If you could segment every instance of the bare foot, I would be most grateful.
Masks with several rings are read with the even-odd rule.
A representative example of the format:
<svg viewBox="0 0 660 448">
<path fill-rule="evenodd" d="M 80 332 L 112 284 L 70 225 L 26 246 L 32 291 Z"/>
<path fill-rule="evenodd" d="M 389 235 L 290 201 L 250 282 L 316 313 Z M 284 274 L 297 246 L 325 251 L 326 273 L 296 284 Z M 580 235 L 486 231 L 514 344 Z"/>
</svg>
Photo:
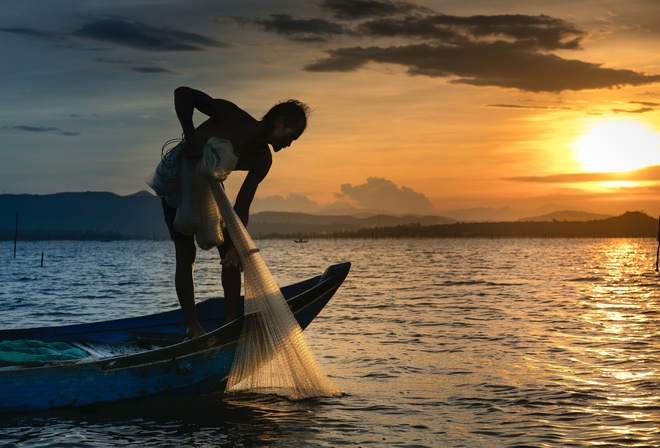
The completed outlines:
<svg viewBox="0 0 660 448">
<path fill-rule="evenodd" d="M 202 336 L 206 334 L 206 332 L 205 332 L 198 323 L 194 328 L 188 328 L 186 336 L 186 340 L 191 340 Z"/>
</svg>

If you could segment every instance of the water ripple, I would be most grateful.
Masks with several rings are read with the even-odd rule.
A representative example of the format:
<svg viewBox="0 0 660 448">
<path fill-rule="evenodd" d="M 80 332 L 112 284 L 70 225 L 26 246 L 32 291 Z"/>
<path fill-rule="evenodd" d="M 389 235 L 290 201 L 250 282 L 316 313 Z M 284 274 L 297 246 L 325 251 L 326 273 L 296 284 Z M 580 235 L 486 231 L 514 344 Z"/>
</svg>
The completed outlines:
<svg viewBox="0 0 660 448">
<path fill-rule="evenodd" d="M 302 245 L 280 240 L 256 240 L 277 281 L 282 285 L 322 272 L 331 262 L 352 261 L 353 270 L 336 296 L 305 333 L 320 363 L 345 394 L 339 398 L 294 402 L 275 397 L 245 396 L 223 401 L 217 396 L 82 412 L 62 412 L 0 418 L 0 446 L 42 447 L 53 446 L 264 446 L 328 447 L 332 446 L 417 447 L 641 447 L 657 445 L 660 438 L 660 277 L 652 270 L 657 242 L 650 240 L 552 240 L 548 239 L 494 240 L 325 240 Z M 109 319 L 178 308 L 172 284 L 173 250 L 170 242 L 23 242 L 18 259 L 0 258 L 0 324 L 5 328 Z M 199 299 L 221 295 L 217 253 L 198 250 L 196 279 Z M 42 250 L 46 255 L 43 269 L 38 264 Z M 0 248 L 10 251 L 5 241 Z"/>
</svg>

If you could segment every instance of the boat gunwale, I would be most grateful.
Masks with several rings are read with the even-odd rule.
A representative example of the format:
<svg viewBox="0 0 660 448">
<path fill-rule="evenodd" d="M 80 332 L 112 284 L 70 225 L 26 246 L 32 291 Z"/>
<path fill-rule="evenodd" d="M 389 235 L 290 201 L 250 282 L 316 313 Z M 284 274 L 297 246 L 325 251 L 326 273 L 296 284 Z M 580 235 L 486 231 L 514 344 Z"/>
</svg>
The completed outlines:
<svg viewBox="0 0 660 448">
<path fill-rule="evenodd" d="M 15 369 L 0 369 L 0 376 L 22 372 L 33 369 L 54 369 L 67 368 L 82 369 L 99 367 L 103 370 L 114 370 L 134 368 L 170 362 L 185 358 L 204 354 L 236 343 L 248 315 L 243 316 L 200 337 L 137 353 L 113 355 L 95 359 L 86 358 L 62 361 L 47 361 L 39 365 L 17 365 Z M 317 280 L 315 285 L 298 293 L 287 300 L 294 314 L 303 311 L 319 301 L 324 300 L 328 294 L 333 295 L 342 284 L 350 269 L 350 262 L 331 265 L 325 273 L 288 286 L 292 287 Z M 57 327 L 39 327 L 24 329 L 0 331 L 0 341 L 3 333 L 47 329 L 51 330 L 64 329 L 71 330 L 81 327 L 93 325 L 95 323 L 82 323 Z M 167 315 L 171 310 L 151 315 L 123 318 L 98 323 L 109 324 L 113 322 L 128 322 L 160 315 Z M 313 295 L 320 289 L 326 289 L 313 300 L 306 301 L 302 300 L 304 296 Z M 115 330 L 120 331 L 143 329 L 149 327 L 133 327 L 125 326 Z M 204 302 L 217 301 L 222 299 L 212 298 Z M 107 327 L 99 330 L 99 332 L 109 331 Z M 300 325 L 304 329 L 307 325 Z M 82 337 L 79 341 L 86 340 Z"/>
</svg>

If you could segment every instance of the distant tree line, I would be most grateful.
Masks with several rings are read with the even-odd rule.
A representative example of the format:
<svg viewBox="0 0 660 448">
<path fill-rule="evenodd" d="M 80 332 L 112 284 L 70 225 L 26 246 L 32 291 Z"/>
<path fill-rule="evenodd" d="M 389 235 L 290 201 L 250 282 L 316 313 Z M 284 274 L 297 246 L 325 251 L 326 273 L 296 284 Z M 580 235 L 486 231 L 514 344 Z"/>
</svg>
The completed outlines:
<svg viewBox="0 0 660 448">
<path fill-rule="evenodd" d="M 124 235 L 118 232 L 112 231 L 103 232 L 95 231 L 72 231 L 45 229 L 41 230 L 37 229 L 26 229 L 24 230 L 19 230 L 18 237 L 18 241 L 56 241 L 60 240 L 64 241 L 68 240 L 91 241 L 106 241 L 129 240 L 136 240 L 153 239 L 142 235 Z M 5 229 L 0 229 L 0 241 L 5 240 L 13 240 L 16 232 Z"/>
<path fill-rule="evenodd" d="M 478 222 L 443 224 L 424 226 L 417 224 L 401 225 L 386 227 L 373 227 L 350 231 L 339 231 L 331 233 L 313 234 L 304 235 L 305 237 L 326 238 L 494 238 L 615 238 L 619 237 L 634 238 L 643 238 L 656 237 L 658 233 L 658 220 L 639 212 L 628 212 L 621 216 L 607 219 L 575 222 L 554 221 L 532 222 Z M 290 238 L 295 235 L 278 233 L 280 234 L 261 235 L 265 238 Z"/>
<path fill-rule="evenodd" d="M 370 238 L 504 238 L 649 238 L 658 236 L 658 220 L 640 212 L 628 212 L 620 216 L 601 220 L 579 221 L 536 221 L 514 222 L 470 222 L 429 225 L 422 225 L 418 223 L 389 226 L 375 226 L 352 230 L 342 230 L 330 231 L 323 229 L 316 231 L 287 233 L 281 231 L 260 233 L 254 238 Z M 19 228 L 18 240 L 28 241 L 49 240 L 159 240 L 166 238 L 159 234 L 135 234 L 129 235 L 116 231 L 74 230 Z M 15 229 L 0 229 L 0 240 L 13 240 Z"/>
</svg>

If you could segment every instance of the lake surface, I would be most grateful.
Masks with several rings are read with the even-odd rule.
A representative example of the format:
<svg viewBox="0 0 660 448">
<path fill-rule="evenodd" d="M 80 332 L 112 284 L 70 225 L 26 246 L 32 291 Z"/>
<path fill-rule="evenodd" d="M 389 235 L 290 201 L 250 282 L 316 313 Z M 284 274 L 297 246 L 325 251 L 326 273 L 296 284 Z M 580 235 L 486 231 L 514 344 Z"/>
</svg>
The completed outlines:
<svg viewBox="0 0 660 448">
<path fill-rule="evenodd" d="M 660 278 L 654 269 L 657 243 L 651 239 L 441 239 L 311 240 L 304 245 L 288 240 L 255 240 L 280 286 L 322 273 L 328 265 L 349 260 L 354 265 L 344 285 L 305 333 L 316 358 L 344 395 L 336 398 L 293 402 L 270 396 L 250 396 L 223 401 L 219 395 L 113 409 L 0 415 L 0 446 L 15 447 L 342 447 L 647 447 L 660 445 Z M 174 266 L 172 242 L 139 241 L 131 242 L 19 242 L 15 260 L 12 242 L 0 242 L 0 328 L 14 328 L 105 320 L 178 308 L 172 278 Z M 222 295 L 216 251 L 198 251 L 196 282 L 199 299 Z"/>
</svg>

